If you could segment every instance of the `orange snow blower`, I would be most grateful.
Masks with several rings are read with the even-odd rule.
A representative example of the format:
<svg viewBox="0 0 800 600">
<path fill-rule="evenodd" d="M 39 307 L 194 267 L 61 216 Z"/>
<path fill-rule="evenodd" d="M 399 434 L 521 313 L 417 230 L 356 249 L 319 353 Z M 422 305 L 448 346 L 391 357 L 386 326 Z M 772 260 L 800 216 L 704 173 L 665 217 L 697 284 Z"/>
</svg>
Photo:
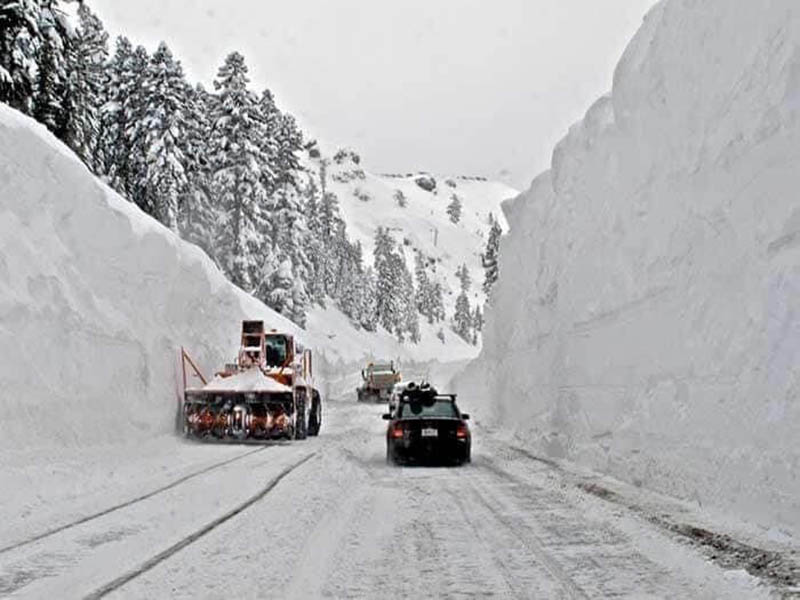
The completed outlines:
<svg viewBox="0 0 800 600">
<path fill-rule="evenodd" d="M 305 439 L 307 435 L 317 435 L 321 426 L 321 396 L 313 384 L 312 353 L 300 345 L 292 335 L 266 330 L 261 320 L 244 320 L 242 324 L 241 344 L 236 362 L 228 365 L 208 381 L 185 350 L 181 347 L 181 360 L 183 380 L 183 429 L 187 437 L 224 440 Z M 203 385 L 199 387 L 187 387 L 187 365 Z"/>
</svg>

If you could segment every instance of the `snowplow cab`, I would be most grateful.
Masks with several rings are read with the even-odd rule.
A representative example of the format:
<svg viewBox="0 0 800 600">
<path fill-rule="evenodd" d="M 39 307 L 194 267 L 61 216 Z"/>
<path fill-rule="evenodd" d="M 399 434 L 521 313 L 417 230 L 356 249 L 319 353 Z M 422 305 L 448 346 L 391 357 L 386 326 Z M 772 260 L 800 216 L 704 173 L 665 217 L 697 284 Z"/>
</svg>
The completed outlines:
<svg viewBox="0 0 800 600">
<path fill-rule="evenodd" d="M 265 336 L 265 344 L 266 350 L 265 361 L 266 367 L 280 367 L 293 361 L 294 357 L 293 340 L 290 336 L 274 333 L 270 333 Z"/>
</svg>

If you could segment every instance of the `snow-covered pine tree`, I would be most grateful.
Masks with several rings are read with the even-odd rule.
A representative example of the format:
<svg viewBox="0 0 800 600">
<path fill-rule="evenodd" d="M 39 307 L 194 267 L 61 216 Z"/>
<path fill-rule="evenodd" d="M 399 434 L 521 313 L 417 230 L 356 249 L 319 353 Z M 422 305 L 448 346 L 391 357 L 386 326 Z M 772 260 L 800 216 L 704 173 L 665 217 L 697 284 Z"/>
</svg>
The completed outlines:
<svg viewBox="0 0 800 600">
<path fill-rule="evenodd" d="M 329 159 L 323 158 L 319 162 L 319 169 L 318 173 L 320 186 L 321 194 L 324 197 L 327 192 L 328 169 Z"/>
<path fill-rule="evenodd" d="M 379 323 L 389 332 L 395 332 L 401 319 L 401 312 L 396 291 L 398 279 L 403 275 L 398 269 L 398 264 L 394 250 L 395 244 L 388 230 L 380 226 L 376 232 L 374 256 L 374 266 L 376 277 L 376 312 Z"/>
<path fill-rule="evenodd" d="M 262 174 L 263 184 L 267 194 L 271 198 L 281 186 L 280 182 L 279 147 L 278 133 L 280 126 L 280 112 L 275 104 L 273 96 L 269 89 L 265 89 L 259 99 L 259 138 L 262 152 L 266 161 L 262 168 Z"/>
<path fill-rule="evenodd" d="M 374 272 L 371 267 L 367 267 L 364 271 L 361 277 L 359 287 L 361 292 L 359 306 L 359 321 L 362 327 L 366 330 L 372 332 L 376 331 L 378 322 L 376 304 L 377 293 L 376 292 L 376 280 Z"/>
<path fill-rule="evenodd" d="M 278 146 L 276 181 L 278 186 L 290 185 L 294 187 L 297 185 L 297 176 L 300 170 L 299 155 L 303 148 L 303 137 L 294 117 L 287 113 L 281 113 L 279 117 L 276 141 Z"/>
<path fill-rule="evenodd" d="M 304 248 L 305 239 L 308 235 L 306 220 L 298 194 L 294 189 L 288 186 L 282 186 L 276 193 L 270 205 L 269 217 L 272 223 L 272 241 L 273 247 L 277 254 L 291 259 L 296 273 L 299 273 L 304 280 L 307 278 L 310 267 Z"/>
<path fill-rule="evenodd" d="M 320 204 L 319 217 L 323 237 L 328 239 L 332 238 L 342 220 L 340 215 L 338 199 L 334 193 L 330 192 L 326 192 L 322 196 Z"/>
<path fill-rule="evenodd" d="M 289 317 L 292 321 L 302 328 L 306 328 L 307 317 L 307 313 L 309 306 L 309 299 L 306 291 L 304 282 L 300 279 L 296 277 L 292 289 L 292 310 Z"/>
<path fill-rule="evenodd" d="M 461 200 L 457 194 L 453 193 L 451 197 L 451 201 L 447 208 L 447 212 L 449 216 L 450 221 L 455 224 L 459 223 L 462 213 L 462 204 Z"/>
<path fill-rule="evenodd" d="M 361 322 L 361 308 L 363 304 L 361 284 L 362 274 L 362 264 L 353 259 L 351 254 L 346 260 L 342 261 L 340 268 L 340 287 L 339 291 L 340 295 L 338 299 L 337 304 L 344 314 L 346 314 L 356 326 L 360 326 Z"/>
<path fill-rule="evenodd" d="M 490 220 L 491 226 L 487 242 L 486 250 L 482 255 L 482 263 L 485 273 L 483 285 L 483 290 L 487 297 L 490 297 L 491 290 L 499 275 L 499 246 L 502 230 L 497 220 L 490 213 Z"/>
<path fill-rule="evenodd" d="M 188 116 L 191 100 L 191 90 L 185 80 L 180 63 L 176 61 L 166 44 L 162 42 L 151 58 L 142 82 L 142 88 L 146 99 L 140 118 L 135 124 L 135 137 L 146 151 L 144 169 L 143 191 L 147 204 L 155 207 L 155 218 L 174 231 L 178 232 L 179 214 L 179 200 L 186 191 L 188 161 L 185 150 L 189 132 Z"/>
<path fill-rule="evenodd" d="M 348 266 L 346 269 L 346 281 L 342 288 L 341 296 L 337 302 L 337 306 L 344 314 L 350 318 L 351 322 L 356 328 L 360 328 L 360 316 L 359 312 L 360 304 L 360 296 L 361 292 L 358 287 L 358 274 L 353 272 Z"/>
<path fill-rule="evenodd" d="M 415 256 L 416 300 L 416 305 L 419 313 L 425 317 L 429 324 L 440 321 L 444 319 L 443 293 L 441 283 L 435 280 L 435 268 L 433 273 L 428 272 L 429 262 L 422 253 L 417 252 Z"/>
<path fill-rule="evenodd" d="M 360 246 L 358 250 L 348 241 L 344 220 L 337 222 L 337 228 L 333 238 L 330 242 L 328 252 L 330 259 L 329 265 L 330 273 L 330 279 L 328 287 L 330 296 L 334 298 L 341 308 L 346 289 L 354 279 L 360 267 Z M 359 257 L 354 257 L 357 250 Z"/>
<path fill-rule="evenodd" d="M 260 249 L 255 260 L 255 267 L 251 273 L 251 278 L 253 282 L 253 288 L 252 295 L 260 299 L 265 303 L 269 305 L 270 292 L 272 291 L 273 279 L 281 264 L 279 259 L 272 248 L 270 238 L 262 236 Z M 224 217 L 224 215 L 220 210 L 220 214 Z"/>
<path fill-rule="evenodd" d="M 187 180 L 184 193 L 181 198 L 179 213 L 179 229 L 182 236 L 203 248 L 212 259 L 217 260 L 214 245 L 214 232 L 217 220 L 217 210 L 211 190 L 209 162 L 207 154 L 207 141 L 211 127 L 209 117 L 215 98 L 204 89 L 202 85 L 198 85 L 190 92 L 189 99 L 186 136 L 184 145 L 185 149 Z"/>
<path fill-rule="evenodd" d="M 95 160 L 100 128 L 100 109 L 104 102 L 104 91 L 107 79 L 106 66 L 108 55 L 108 35 L 98 17 L 91 12 L 87 5 L 81 3 L 78 9 L 79 26 L 65 54 L 67 75 L 63 103 L 63 122 L 59 124 L 57 134 L 95 173 L 99 173 L 103 165 L 96 165 Z"/>
<path fill-rule="evenodd" d="M 475 309 L 473 313 L 473 327 L 476 332 L 481 332 L 483 328 L 484 320 L 480 305 L 476 303 Z"/>
<path fill-rule="evenodd" d="M 59 9 L 58 0 L 40 0 L 39 22 L 38 26 L 40 34 L 37 62 L 38 68 L 34 102 L 34 118 L 46 125 L 52 131 L 58 135 L 59 123 L 65 122 L 64 113 L 67 76 L 67 59 L 66 54 L 75 36 L 75 32 L 66 15 Z"/>
<path fill-rule="evenodd" d="M 446 316 L 443 297 L 443 291 L 442 284 L 437 281 L 432 284 L 431 299 L 431 312 L 433 316 L 433 320 L 436 322 L 440 322 L 445 320 Z"/>
<path fill-rule="evenodd" d="M 462 264 L 455 273 L 459 280 L 461 290 L 456 302 L 453 320 L 453 331 L 468 343 L 472 342 L 473 315 L 470 306 L 467 294 L 471 285 L 471 278 L 465 264 Z"/>
<path fill-rule="evenodd" d="M 326 294 L 331 297 L 336 298 L 338 284 L 337 279 L 340 262 L 346 251 L 341 244 L 341 237 L 337 237 L 337 232 L 342 231 L 343 221 L 340 215 L 337 196 L 331 192 L 323 193 L 319 207 L 320 237 L 322 241 L 324 264 L 323 277 Z"/>
<path fill-rule="evenodd" d="M 294 187 L 289 185 L 283 185 L 277 192 L 276 201 L 271 209 L 270 218 L 272 222 L 273 250 L 280 260 L 289 259 L 292 265 L 292 272 L 295 280 L 302 283 L 302 304 L 295 303 L 292 314 L 297 315 L 302 314 L 302 321 L 305 322 L 305 313 L 308 303 L 308 298 L 305 283 L 312 280 L 313 266 L 306 252 L 307 248 L 307 241 L 310 236 L 299 195 Z"/>
<path fill-rule="evenodd" d="M 282 261 L 272 275 L 270 285 L 270 290 L 266 298 L 266 302 L 271 308 L 290 319 L 294 311 L 294 301 L 293 296 L 295 280 L 292 271 L 292 266 L 291 261 L 287 258 Z"/>
<path fill-rule="evenodd" d="M 461 291 L 465 293 L 469 291 L 472 282 L 470 274 L 466 264 L 462 264 L 456 271 L 456 276 L 459 281 Z"/>
<path fill-rule="evenodd" d="M 453 329 L 456 334 L 469 343 L 473 342 L 471 333 L 472 325 L 472 316 L 468 298 L 466 292 L 462 291 L 457 298 L 455 307 L 455 311 L 453 319 Z"/>
<path fill-rule="evenodd" d="M 407 333 L 410 341 L 416 344 L 420 342 L 419 314 L 415 301 L 415 292 L 413 278 L 405 263 L 402 254 L 396 254 L 399 261 L 398 268 L 401 272 L 401 276 L 398 282 L 398 294 L 400 302 L 400 310 L 401 318 L 398 324 L 396 333 L 398 338 L 402 341 L 403 334 Z"/>
<path fill-rule="evenodd" d="M 480 333 L 482 330 L 484 321 L 482 312 L 480 306 L 477 302 L 472 316 L 473 339 L 472 341 L 473 345 L 477 345 L 479 340 Z"/>
<path fill-rule="evenodd" d="M 134 79 L 138 75 L 134 73 L 134 50 L 128 38 L 121 36 L 116 39 L 115 51 L 107 66 L 108 79 L 105 94 L 105 102 L 101 109 L 102 133 L 99 143 L 102 148 L 99 153 L 104 161 L 102 170 L 112 187 L 124 197 L 133 200 L 130 195 L 128 167 L 130 156 L 130 142 L 128 132 L 130 99 L 138 89 L 134 87 Z M 144 65 L 140 65 L 139 76 L 144 72 Z"/>
<path fill-rule="evenodd" d="M 222 212 L 216 238 L 219 262 L 230 279 L 245 290 L 252 291 L 258 282 L 253 280 L 262 270 L 263 233 L 266 228 L 261 212 L 267 196 L 263 183 L 263 171 L 267 164 L 258 135 L 260 114 L 257 99 L 248 88 L 247 67 L 243 56 L 235 51 L 227 57 L 215 81 L 217 97 L 211 116 L 212 128 L 209 137 L 210 162 L 213 190 Z"/>
<path fill-rule="evenodd" d="M 40 42 L 41 6 L 37 0 L 2 0 L 0 4 L 0 101 L 4 102 L 26 114 L 33 114 L 35 81 L 37 71 L 36 58 Z"/>
<path fill-rule="evenodd" d="M 64 68 L 63 41 L 53 27 L 42 32 L 42 45 L 39 52 L 38 61 L 38 73 L 36 83 L 35 99 L 33 117 L 48 128 L 51 132 L 56 132 L 59 123 L 64 121 L 63 110 L 63 92 L 66 75 Z"/>
<path fill-rule="evenodd" d="M 144 190 L 144 185 L 146 166 L 145 159 L 147 152 L 143 139 L 137 136 L 137 124 L 143 113 L 147 99 L 142 86 L 150 58 L 146 49 L 140 45 L 134 49 L 131 67 L 132 77 L 131 88 L 127 97 L 123 99 L 123 109 L 126 114 L 126 131 L 124 135 L 128 139 L 127 178 L 126 184 L 129 191 L 129 198 L 150 215 L 156 215 L 156 207 L 150 204 Z"/>
<path fill-rule="evenodd" d="M 319 210 L 319 189 L 314 178 L 309 176 L 303 189 L 305 218 L 309 232 L 306 251 L 311 267 L 307 287 L 310 302 L 325 307 L 325 260 L 324 245 L 321 232 L 322 228 Z"/>
<path fill-rule="evenodd" d="M 415 269 L 416 285 L 415 302 L 417 311 L 425 317 L 429 323 L 433 323 L 433 318 L 431 302 L 432 296 L 432 286 L 426 268 L 424 255 L 418 249 L 415 253 Z"/>
</svg>

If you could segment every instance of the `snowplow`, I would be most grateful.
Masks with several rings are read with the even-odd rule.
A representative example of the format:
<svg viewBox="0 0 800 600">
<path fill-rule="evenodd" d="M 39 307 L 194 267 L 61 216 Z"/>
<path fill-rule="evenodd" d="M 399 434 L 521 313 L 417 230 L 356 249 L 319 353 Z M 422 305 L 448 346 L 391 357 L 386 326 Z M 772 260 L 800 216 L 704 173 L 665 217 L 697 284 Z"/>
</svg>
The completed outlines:
<svg viewBox="0 0 800 600">
<path fill-rule="evenodd" d="M 307 435 L 318 435 L 321 425 L 321 396 L 313 384 L 312 357 L 311 351 L 303 348 L 293 336 L 273 330 L 267 331 L 262 320 L 247 320 L 242 322 L 241 343 L 236 362 L 227 365 L 210 380 L 206 378 L 185 350 L 181 347 L 181 358 L 183 381 L 183 430 L 186 437 L 217 440 L 239 440 L 305 439 Z M 194 377 L 191 386 L 187 382 L 187 377 Z"/>
<path fill-rule="evenodd" d="M 392 391 L 395 384 L 401 380 L 401 375 L 395 368 L 394 361 L 387 363 L 369 363 L 365 369 L 361 372 L 363 383 L 357 390 L 357 397 L 359 402 L 369 401 L 378 402 L 388 402 Z"/>
</svg>

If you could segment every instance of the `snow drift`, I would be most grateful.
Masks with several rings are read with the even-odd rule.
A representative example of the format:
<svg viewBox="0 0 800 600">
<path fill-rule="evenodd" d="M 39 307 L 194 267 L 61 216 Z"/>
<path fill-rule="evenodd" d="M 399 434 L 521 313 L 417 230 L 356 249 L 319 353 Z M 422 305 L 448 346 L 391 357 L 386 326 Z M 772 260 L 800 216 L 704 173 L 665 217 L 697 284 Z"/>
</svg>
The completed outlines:
<svg viewBox="0 0 800 600">
<path fill-rule="evenodd" d="M 501 273 L 488 319 L 482 354 L 460 381 L 461 391 L 484 403 L 484 411 L 524 435 L 542 453 L 579 462 L 632 482 L 707 505 L 800 536 L 800 313 L 800 8 L 794 0 L 767 0 L 733 3 L 728 0 L 664 0 L 653 8 L 624 54 L 615 74 L 612 94 L 599 100 L 554 150 L 551 170 L 538 177 L 526 193 L 504 206 L 511 229 L 501 248 Z"/>
</svg>

